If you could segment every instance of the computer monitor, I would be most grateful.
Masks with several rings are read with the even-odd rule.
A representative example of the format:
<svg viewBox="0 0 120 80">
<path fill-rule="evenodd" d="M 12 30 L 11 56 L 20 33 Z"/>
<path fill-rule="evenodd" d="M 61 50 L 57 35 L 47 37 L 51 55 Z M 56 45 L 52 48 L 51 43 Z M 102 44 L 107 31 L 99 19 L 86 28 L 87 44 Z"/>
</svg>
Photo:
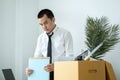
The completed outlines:
<svg viewBox="0 0 120 80">
<path fill-rule="evenodd" d="M 2 69 L 2 70 L 5 80 L 15 80 L 14 73 L 13 75 L 12 69 Z"/>
</svg>

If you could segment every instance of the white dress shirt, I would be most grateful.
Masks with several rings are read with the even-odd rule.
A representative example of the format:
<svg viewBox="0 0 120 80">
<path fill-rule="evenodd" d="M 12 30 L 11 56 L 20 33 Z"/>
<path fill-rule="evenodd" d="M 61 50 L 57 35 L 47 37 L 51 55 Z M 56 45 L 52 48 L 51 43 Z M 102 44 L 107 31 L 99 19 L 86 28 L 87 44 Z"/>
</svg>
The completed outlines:
<svg viewBox="0 0 120 80">
<path fill-rule="evenodd" d="M 72 38 L 71 33 L 66 30 L 56 26 L 52 32 L 54 33 L 51 38 L 52 42 L 52 62 L 58 61 L 56 60 L 59 58 L 65 56 L 73 56 L 73 42 Z M 38 37 L 36 49 L 34 55 L 34 57 L 47 57 L 47 51 L 48 41 L 48 37 L 46 33 L 47 32 L 44 32 Z"/>
</svg>

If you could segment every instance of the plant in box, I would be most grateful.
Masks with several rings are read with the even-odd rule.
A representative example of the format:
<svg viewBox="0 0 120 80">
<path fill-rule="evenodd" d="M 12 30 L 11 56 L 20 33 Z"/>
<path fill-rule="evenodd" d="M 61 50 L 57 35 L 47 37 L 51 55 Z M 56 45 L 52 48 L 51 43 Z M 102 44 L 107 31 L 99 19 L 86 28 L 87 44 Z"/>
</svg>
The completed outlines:
<svg viewBox="0 0 120 80">
<path fill-rule="evenodd" d="M 110 50 L 112 50 L 115 44 L 118 43 L 120 38 L 118 37 L 119 31 L 119 25 L 111 25 L 106 17 L 96 18 L 89 17 L 87 18 L 86 33 L 86 40 L 85 42 L 89 50 L 90 51 L 91 51 L 98 45 L 102 42 L 103 42 L 103 44 L 94 54 L 93 53 L 91 57 L 97 59 L 103 57 L 105 53 L 109 51 Z"/>
</svg>

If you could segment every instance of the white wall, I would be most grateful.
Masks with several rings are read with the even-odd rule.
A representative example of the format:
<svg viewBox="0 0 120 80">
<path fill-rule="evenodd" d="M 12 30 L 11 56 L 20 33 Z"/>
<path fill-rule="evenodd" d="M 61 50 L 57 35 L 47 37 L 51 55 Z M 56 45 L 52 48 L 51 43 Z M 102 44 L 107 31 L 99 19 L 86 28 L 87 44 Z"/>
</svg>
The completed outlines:
<svg viewBox="0 0 120 80">
<path fill-rule="evenodd" d="M 15 18 L 15 14 L 16 16 L 15 11 L 15 7 L 16 3 L 15 5 L 15 0 L 9 1 L 11 0 L 0 0 L 0 80 L 3 80 L 3 75 L 1 69 L 8 68 L 12 68 L 14 72 L 15 70 L 15 62 L 14 64 L 15 60 L 14 59 L 15 55 L 14 51 L 15 43 L 14 44 L 15 40 L 15 21 L 16 23 Z"/>
<path fill-rule="evenodd" d="M 16 43 L 15 41 L 16 46 L 15 49 L 16 47 L 15 54 L 15 62 L 16 76 L 17 80 L 27 80 L 27 77 L 25 75 L 25 68 L 27 67 L 28 63 L 28 58 L 33 56 L 34 50 L 34 49 L 36 45 L 37 38 L 40 30 L 39 29 L 39 25 L 37 21 L 38 5 L 38 1 L 36 0 L 37 1 L 31 0 L 16 0 Z"/>
<path fill-rule="evenodd" d="M 3 77 L 3 75 L 1 71 L 2 68 L 12 68 L 13 71 L 15 76 L 16 80 L 27 80 L 25 74 L 25 69 L 27 66 L 28 57 L 33 56 L 34 49 L 36 45 L 36 43 L 37 37 L 40 31 L 39 29 L 39 25 L 37 21 L 38 5 L 38 1 L 28 0 L 0 0 L 0 80 L 4 80 Z"/>
<path fill-rule="evenodd" d="M 41 33 L 41 28 L 39 28 L 39 24 L 38 24 L 36 16 L 40 9 L 47 8 L 52 9 L 56 17 L 56 21 L 57 25 L 64 28 L 69 30 L 72 34 L 74 41 L 74 51 L 75 55 L 79 55 L 77 53 L 81 51 L 81 49 L 85 49 L 86 47 L 85 42 L 84 44 L 85 38 L 85 33 L 84 28 L 85 30 L 86 20 L 87 16 L 94 17 L 96 17 L 107 16 L 112 24 L 120 24 L 120 15 L 119 17 L 120 11 L 119 6 L 120 1 L 118 0 L 49 0 L 51 1 L 45 0 L 0 0 L 0 48 L 0 69 L 9 67 L 14 69 L 15 73 L 16 80 L 27 80 L 27 78 L 25 75 L 25 67 L 27 67 L 28 58 L 32 56 L 33 56 L 34 51 L 38 34 Z M 117 80 L 120 80 L 120 76 L 119 78 L 120 72 L 119 67 L 120 65 L 118 61 L 119 61 L 120 52 L 119 48 L 120 46 L 120 42 L 113 50 L 109 52 L 105 55 L 104 59 L 112 63 L 115 73 L 117 77 Z M 3 80 L 3 76 L 0 71 L 0 80 Z"/>
</svg>

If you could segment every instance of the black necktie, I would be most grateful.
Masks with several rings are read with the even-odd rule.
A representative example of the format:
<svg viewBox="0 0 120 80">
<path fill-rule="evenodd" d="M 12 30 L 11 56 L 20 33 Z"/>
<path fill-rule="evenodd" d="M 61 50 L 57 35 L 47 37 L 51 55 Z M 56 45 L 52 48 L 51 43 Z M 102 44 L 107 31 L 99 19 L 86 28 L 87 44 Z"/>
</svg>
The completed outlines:
<svg viewBox="0 0 120 80">
<path fill-rule="evenodd" d="M 53 33 L 50 35 L 48 35 L 48 43 L 47 52 L 47 56 L 50 57 L 50 63 L 52 63 L 52 43 L 51 38 L 53 34 Z"/>
<path fill-rule="evenodd" d="M 50 57 L 50 65 L 52 62 L 52 43 L 51 38 L 53 34 L 53 33 L 50 35 L 48 35 L 48 43 L 47 52 L 47 56 Z M 49 75 L 50 79 L 50 80 L 54 80 L 54 73 L 52 72 L 50 72 L 50 77 Z"/>
</svg>

